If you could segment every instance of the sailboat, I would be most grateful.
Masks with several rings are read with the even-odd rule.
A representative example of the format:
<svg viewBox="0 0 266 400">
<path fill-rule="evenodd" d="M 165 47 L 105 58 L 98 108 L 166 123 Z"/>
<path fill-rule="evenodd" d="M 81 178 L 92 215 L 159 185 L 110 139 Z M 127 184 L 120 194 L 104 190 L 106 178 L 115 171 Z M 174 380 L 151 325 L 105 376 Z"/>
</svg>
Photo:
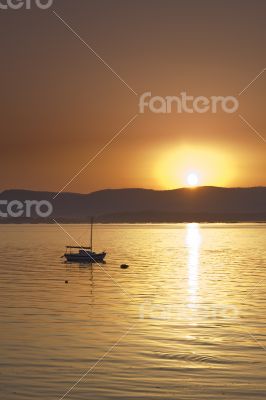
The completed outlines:
<svg viewBox="0 0 266 400">
<path fill-rule="evenodd" d="M 66 251 L 63 257 L 65 257 L 68 262 L 80 262 L 99 263 L 103 262 L 106 255 L 106 252 L 97 253 L 93 251 L 92 240 L 93 242 L 93 218 L 91 219 L 90 240 L 90 247 L 86 246 L 66 246 Z M 78 252 L 72 251 L 74 250 L 79 250 Z"/>
</svg>

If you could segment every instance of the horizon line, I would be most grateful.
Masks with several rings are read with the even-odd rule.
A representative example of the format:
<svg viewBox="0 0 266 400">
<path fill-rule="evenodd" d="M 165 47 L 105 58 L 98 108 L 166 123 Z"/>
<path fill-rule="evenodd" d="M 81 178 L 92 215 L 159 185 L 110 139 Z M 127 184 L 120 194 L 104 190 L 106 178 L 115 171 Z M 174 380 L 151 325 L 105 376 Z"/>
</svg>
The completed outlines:
<svg viewBox="0 0 266 400">
<path fill-rule="evenodd" d="M 83 192 L 65 191 L 60 194 L 88 195 L 94 193 L 106 191 L 133 190 L 138 190 L 153 191 L 162 192 L 180 190 L 191 190 L 195 191 L 199 189 L 207 188 L 228 189 L 249 189 L 262 188 L 266 188 L 266 186 L 262 185 L 250 186 L 225 186 L 205 185 L 201 185 L 193 187 L 186 186 L 169 189 L 157 189 L 141 187 L 130 187 L 110 188 L 106 188 L 90 191 L 92 192 Z M 48 190 L 29 189 L 13 188 L 5 189 L 0 192 L 0 194 L 7 192 L 18 191 L 23 192 L 46 193 L 50 193 L 52 194 L 57 193 L 56 191 Z"/>
</svg>

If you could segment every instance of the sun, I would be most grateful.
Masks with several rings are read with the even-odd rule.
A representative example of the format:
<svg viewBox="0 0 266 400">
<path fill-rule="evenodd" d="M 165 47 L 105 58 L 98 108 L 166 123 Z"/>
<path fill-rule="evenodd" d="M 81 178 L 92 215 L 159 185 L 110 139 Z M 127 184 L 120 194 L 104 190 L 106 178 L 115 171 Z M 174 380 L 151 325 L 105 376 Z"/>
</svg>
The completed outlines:
<svg viewBox="0 0 266 400">
<path fill-rule="evenodd" d="M 188 174 L 186 179 L 187 181 L 188 186 L 193 187 L 194 187 L 198 186 L 199 182 L 199 178 L 197 174 L 195 173 L 192 173 Z"/>
</svg>

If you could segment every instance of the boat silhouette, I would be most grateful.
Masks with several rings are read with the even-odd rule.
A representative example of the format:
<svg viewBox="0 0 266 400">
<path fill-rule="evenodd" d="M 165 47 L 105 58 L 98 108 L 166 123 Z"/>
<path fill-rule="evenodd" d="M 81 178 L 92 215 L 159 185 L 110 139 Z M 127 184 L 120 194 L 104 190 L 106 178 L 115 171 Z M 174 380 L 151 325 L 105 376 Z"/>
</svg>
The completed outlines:
<svg viewBox="0 0 266 400">
<path fill-rule="evenodd" d="M 106 252 L 97 253 L 93 251 L 93 218 L 91 218 L 90 240 L 90 246 L 66 246 L 66 251 L 63 257 L 65 257 L 68 262 L 91 263 L 103 263 L 106 255 Z M 73 250 L 78 250 L 78 252 L 73 252 Z"/>
</svg>

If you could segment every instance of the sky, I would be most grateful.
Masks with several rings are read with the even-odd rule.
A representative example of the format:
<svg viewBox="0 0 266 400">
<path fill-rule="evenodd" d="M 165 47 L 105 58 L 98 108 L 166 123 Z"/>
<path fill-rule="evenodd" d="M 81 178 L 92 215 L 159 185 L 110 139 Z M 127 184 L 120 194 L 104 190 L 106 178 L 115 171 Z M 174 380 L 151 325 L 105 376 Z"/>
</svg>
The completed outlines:
<svg viewBox="0 0 266 400">
<path fill-rule="evenodd" d="M 187 186 L 189 174 L 196 174 L 199 184 L 230 187 L 266 185 L 265 171 L 266 121 L 264 108 L 266 91 L 265 28 L 266 1 L 262 0 L 211 0 L 92 0 L 55 0 L 48 10 L 39 9 L 33 0 L 30 9 L 0 9 L 0 34 L 1 54 L 0 77 L 1 137 L 0 156 L 1 190 L 13 188 L 86 193 L 107 188 L 143 187 L 163 190 Z M 164 98 L 185 92 L 192 96 L 234 96 L 240 104 L 236 112 L 198 113 L 154 113 L 147 106 L 144 113 L 140 113 L 139 105 L 140 97 L 145 92 Z"/>
</svg>

